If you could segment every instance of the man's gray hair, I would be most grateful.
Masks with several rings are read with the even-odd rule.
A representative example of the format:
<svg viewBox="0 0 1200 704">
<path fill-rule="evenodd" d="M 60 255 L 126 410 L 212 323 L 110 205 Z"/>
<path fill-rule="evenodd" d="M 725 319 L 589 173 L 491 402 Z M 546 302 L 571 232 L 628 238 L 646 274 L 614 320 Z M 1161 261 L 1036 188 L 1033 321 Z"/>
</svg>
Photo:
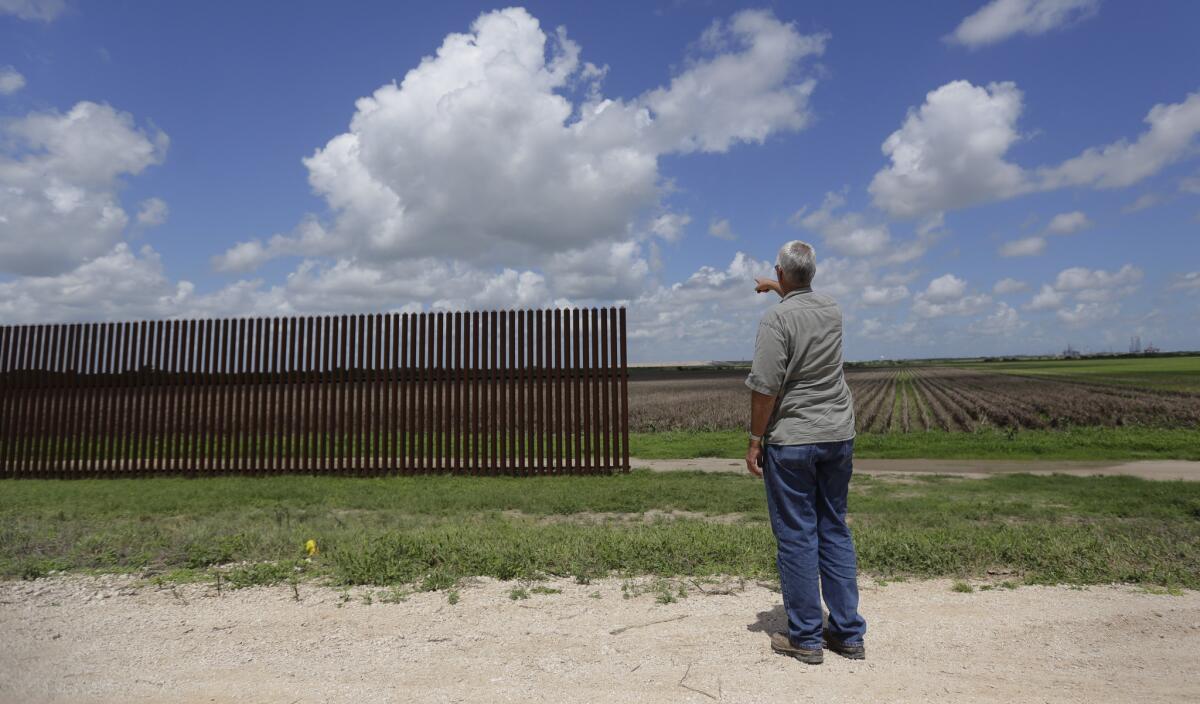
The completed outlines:
<svg viewBox="0 0 1200 704">
<path fill-rule="evenodd" d="M 815 251 L 811 244 L 798 240 L 788 242 L 782 246 L 778 253 L 777 262 L 784 274 L 793 285 L 804 287 L 810 287 L 816 272 Z"/>
</svg>

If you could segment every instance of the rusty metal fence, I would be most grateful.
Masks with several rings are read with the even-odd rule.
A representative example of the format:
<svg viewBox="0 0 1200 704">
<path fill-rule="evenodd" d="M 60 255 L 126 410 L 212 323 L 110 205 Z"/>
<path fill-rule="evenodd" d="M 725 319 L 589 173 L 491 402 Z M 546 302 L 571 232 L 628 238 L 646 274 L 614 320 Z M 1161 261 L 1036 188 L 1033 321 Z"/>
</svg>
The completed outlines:
<svg viewBox="0 0 1200 704">
<path fill-rule="evenodd" d="M 71 477 L 309 473 L 364 475 L 396 473 L 535 474 L 608 473 L 629 470 L 626 322 L 625 309 L 607 308 L 154 321 L 0 327 L 0 472 L 6 477 Z"/>
</svg>

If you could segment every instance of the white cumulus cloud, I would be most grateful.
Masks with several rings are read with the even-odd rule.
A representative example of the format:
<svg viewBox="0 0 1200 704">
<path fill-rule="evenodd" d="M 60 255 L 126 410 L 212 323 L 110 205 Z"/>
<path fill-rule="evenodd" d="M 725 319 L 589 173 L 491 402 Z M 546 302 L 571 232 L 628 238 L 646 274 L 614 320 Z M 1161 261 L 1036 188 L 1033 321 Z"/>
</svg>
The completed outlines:
<svg viewBox="0 0 1200 704">
<path fill-rule="evenodd" d="M 1100 0 L 992 0 L 964 19 L 947 39 L 951 42 L 974 48 L 1000 42 L 1018 34 L 1032 36 L 1041 35 L 1054 29 L 1086 19 L 1094 15 L 1100 5 Z"/>
<path fill-rule="evenodd" d="M 130 218 L 117 197 L 125 176 L 138 174 L 151 165 L 163 162 L 169 141 L 162 131 L 137 128 L 131 116 L 104 104 L 82 101 L 66 112 L 37 112 L 0 124 L 0 227 L 0 272 L 49 276 L 67 271 L 80 263 L 110 251 L 122 237 Z"/>
<path fill-rule="evenodd" d="M 1071 327 L 1081 327 L 1093 324 L 1113 315 L 1116 311 L 1113 307 L 1094 303 L 1078 303 L 1071 307 L 1066 307 L 1058 310 L 1055 315 L 1059 321 Z"/>
<path fill-rule="evenodd" d="M 1013 82 L 992 83 L 985 87 L 975 86 L 966 81 L 954 81 L 928 93 L 924 104 L 916 110 L 910 110 L 902 126 L 885 140 L 881 149 L 892 163 L 874 175 L 869 188 L 876 205 L 897 217 L 913 217 L 1010 197 L 1028 189 L 1024 172 L 1020 167 L 1005 160 L 1005 153 L 1020 138 L 1015 125 L 1022 109 L 1022 95 Z"/>
<path fill-rule="evenodd" d="M 1200 291 L 1200 271 L 1190 272 L 1178 275 L 1169 287 L 1173 290 Z"/>
<path fill-rule="evenodd" d="M 1062 305 L 1065 299 L 1065 295 L 1048 284 L 1044 284 L 1040 290 L 1025 307 L 1029 310 L 1036 311 L 1056 309 Z"/>
<path fill-rule="evenodd" d="M 1144 275 L 1140 268 L 1127 264 L 1114 272 L 1083 267 L 1070 267 L 1059 272 L 1052 284 L 1045 284 L 1024 308 L 1030 311 L 1040 311 L 1055 310 L 1060 321 L 1075 326 L 1087 324 L 1096 316 L 1100 306 L 1130 295 L 1136 290 Z M 1075 305 L 1069 305 L 1073 298 Z"/>
<path fill-rule="evenodd" d="M 733 231 L 728 219 L 713 220 L 710 224 L 708 231 L 711 236 L 721 239 L 731 241 L 736 239 L 736 235 Z"/>
<path fill-rule="evenodd" d="M 1074 211 L 1055 215 L 1051 220 L 1046 229 L 1048 233 L 1057 234 L 1071 234 L 1090 227 L 1092 223 L 1085 213 L 1081 211 Z"/>
<path fill-rule="evenodd" d="M 881 306 L 894 304 L 908 297 L 910 292 L 907 287 L 903 285 L 884 287 L 869 285 L 863 289 L 861 300 L 864 305 L 873 306 Z"/>
<path fill-rule="evenodd" d="M 942 220 L 935 218 L 930 219 L 919 226 L 915 237 L 905 241 L 894 241 L 887 225 L 867 218 L 861 213 L 841 210 L 845 203 L 845 195 L 837 192 L 828 192 L 819 207 L 811 210 L 806 206 L 795 212 L 788 220 L 795 227 L 819 233 L 826 245 L 841 255 L 853 257 L 868 257 L 880 264 L 900 264 L 918 259 L 939 239 L 946 233 L 940 229 Z"/>
<path fill-rule="evenodd" d="M 1007 295 L 1025 290 L 1029 286 L 1026 282 L 1009 277 L 1006 277 L 996 282 L 993 288 L 993 293 L 999 295 Z"/>
<path fill-rule="evenodd" d="M 964 295 L 967 285 L 966 281 L 952 274 L 946 274 L 940 277 L 931 280 L 923 294 L 924 298 L 932 302 L 943 302 L 958 299 Z"/>
<path fill-rule="evenodd" d="M 108 252 L 92 259 L 67 272 L 44 276 L 25 276 L 12 281 L 0 282 L 0 319 L 9 324 L 45 322 L 167 317 L 179 313 L 192 296 L 193 286 L 187 281 L 172 282 L 164 272 L 159 256 L 150 247 L 143 247 L 140 252 L 134 252 L 124 243 L 119 243 Z"/>
<path fill-rule="evenodd" d="M 1070 186 L 1091 186 L 1099 188 L 1115 188 L 1129 186 L 1159 171 L 1164 167 L 1193 153 L 1197 136 L 1200 132 L 1200 92 L 1190 94 L 1182 103 L 1154 105 L 1144 120 L 1150 127 L 1132 143 L 1122 139 L 1103 147 L 1093 147 L 1055 167 L 1040 169 L 1039 174 L 1042 189 L 1049 189 Z"/>
<path fill-rule="evenodd" d="M 11 65 L 0 66 L 0 95 L 10 95 L 18 91 L 25 86 L 26 82 L 24 76 Z"/>
<path fill-rule="evenodd" d="M 651 223 L 650 230 L 664 240 L 670 242 L 679 241 L 683 236 L 687 226 L 691 223 L 692 219 L 687 213 L 666 212 L 654 218 Z"/>
<path fill-rule="evenodd" d="M 825 35 L 806 35 L 764 11 L 745 11 L 711 27 L 697 52 L 669 84 L 628 100 L 600 95 L 604 70 L 581 61 L 581 49 L 561 28 L 548 35 L 536 19 L 520 7 L 482 14 L 465 34 L 448 34 L 435 55 L 426 58 L 397 84 L 386 84 L 358 102 L 348 131 L 335 137 L 305 160 L 312 186 L 331 208 L 332 222 L 307 219 L 294 232 L 238 244 L 213 261 L 218 270 L 245 271 L 277 256 L 325 257 L 346 256 L 378 262 L 428 256 L 492 267 L 548 266 L 551 260 L 582 262 L 593 247 L 615 247 L 643 232 L 676 241 L 690 219 L 685 215 L 663 214 L 640 226 L 640 218 L 657 206 L 666 189 L 657 165 L 661 155 L 695 151 L 722 152 L 739 143 L 757 143 L 778 132 L 803 128 L 809 120 L 807 102 L 815 80 L 799 74 L 803 61 L 824 51 Z M 571 92 L 581 81 L 591 85 L 585 97 L 573 102 Z"/>
<path fill-rule="evenodd" d="M 915 296 L 912 311 L 921 318 L 936 318 L 952 315 L 971 315 L 982 311 L 992 302 L 991 296 L 987 294 L 967 294 L 967 281 L 952 274 L 946 274 L 930 281 L 926 289 Z"/>
<path fill-rule="evenodd" d="M 1043 253 L 1047 243 L 1044 237 L 1037 236 L 1032 236 L 1011 241 L 1006 243 L 1000 247 L 999 252 L 1003 257 L 1035 256 Z"/>
<path fill-rule="evenodd" d="M 1082 267 L 1071 267 L 1060 272 L 1057 276 L 1055 282 L 1055 288 L 1061 291 L 1078 291 L 1087 289 L 1114 288 L 1131 285 L 1140 282 L 1143 276 L 1142 270 L 1132 265 L 1126 264 L 1117 271 L 1093 270 Z"/>
<path fill-rule="evenodd" d="M 169 209 L 167 203 L 160 198 L 154 197 L 144 200 L 141 204 L 136 218 L 139 225 L 146 227 L 154 227 L 165 223 L 169 214 Z"/>
<path fill-rule="evenodd" d="M 36 20 L 46 22 L 51 22 L 63 13 L 66 8 L 66 0 L 0 0 L 0 15 L 9 14 L 25 20 Z"/>
<path fill-rule="evenodd" d="M 920 108 L 910 109 L 902 126 L 885 140 L 881 149 L 891 162 L 875 174 L 869 187 L 874 204 L 897 218 L 926 216 L 1037 191 L 1049 191 L 1068 187 L 1117 188 L 1133 185 L 1177 161 L 1194 156 L 1200 128 L 1200 93 L 1193 93 L 1180 103 L 1155 105 L 1144 119 L 1150 127 L 1133 142 L 1121 139 L 1102 147 L 1092 147 L 1057 165 L 1027 169 L 1007 159 L 1007 152 L 1021 137 L 1016 125 L 1022 110 L 1022 94 L 1012 82 L 993 83 L 983 88 L 962 80 L 950 82 L 928 93 Z"/>
<path fill-rule="evenodd" d="M 1005 335 L 1013 333 L 1020 328 L 1023 324 L 1017 311 L 1006 303 L 1000 301 L 992 313 L 969 324 L 967 328 L 972 334 L 995 335 Z"/>
</svg>

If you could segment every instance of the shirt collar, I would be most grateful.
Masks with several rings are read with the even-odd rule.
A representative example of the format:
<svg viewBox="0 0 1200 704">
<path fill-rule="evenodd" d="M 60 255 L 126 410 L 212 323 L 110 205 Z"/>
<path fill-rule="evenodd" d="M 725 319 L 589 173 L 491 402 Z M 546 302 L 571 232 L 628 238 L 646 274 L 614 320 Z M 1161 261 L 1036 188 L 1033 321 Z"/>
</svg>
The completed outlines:
<svg viewBox="0 0 1200 704">
<path fill-rule="evenodd" d="M 787 300 L 801 294 L 809 293 L 813 292 L 811 287 L 804 287 L 802 288 L 796 289 L 790 292 L 783 297 L 782 300 Z"/>
</svg>

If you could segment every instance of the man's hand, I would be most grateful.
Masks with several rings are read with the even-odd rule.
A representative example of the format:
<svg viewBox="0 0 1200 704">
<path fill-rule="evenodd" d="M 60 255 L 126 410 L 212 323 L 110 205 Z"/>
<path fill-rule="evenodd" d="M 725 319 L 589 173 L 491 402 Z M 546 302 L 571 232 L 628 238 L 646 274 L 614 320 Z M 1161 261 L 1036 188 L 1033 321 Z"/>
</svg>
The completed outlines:
<svg viewBox="0 0 1200 704">
<path fill-rule="evenodd" d="M 772 291 L 782 296 L 782 290 L 779 282 L 773 279 L 757 277 L 755 279 L 756 284 L 755 293 L 764 293 Z"/>
<path fill-rule="evenodd" d="M 760 478 L 762 477 L 763 453 L 761 442 L 752 440 L 749 444 L 746 456 L 746 462 L 747 470 L 753 475 Z"/>
</svg>

